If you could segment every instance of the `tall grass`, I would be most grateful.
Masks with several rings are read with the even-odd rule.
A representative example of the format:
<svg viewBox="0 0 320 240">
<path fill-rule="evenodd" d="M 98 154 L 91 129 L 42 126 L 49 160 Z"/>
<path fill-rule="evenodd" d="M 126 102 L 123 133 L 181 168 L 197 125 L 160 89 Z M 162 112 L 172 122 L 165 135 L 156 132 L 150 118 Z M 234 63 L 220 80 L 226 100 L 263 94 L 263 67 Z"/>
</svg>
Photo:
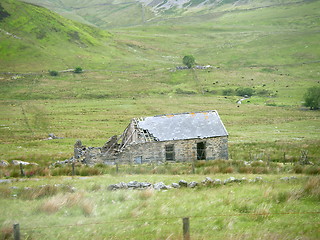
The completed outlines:
<svg viewBox="0 0 320 240">
<path fill-rule="evenodd" d="M 39 210 L 49 214 L 57 213 L 60 209 L 65 208 L 71 208 L 75 206 L 81 209 L 82 212 L 84 216 L 89 216 L 93 213 L 94 207 L 94 205 L 92 201 L 84 197 L 84 193 L 80 192 L 75 193 L 59 194 L 48 199 L 47 199 L 40 205 Z"/>
<path fill-rule="evenodd" d="M 224 173 L 223 174 L 241 173 L 244 174 L 264 174 L 291 173 L 312 175 L 316 175 L 320 174 L 320 167 L 317 165 L 310 165 L 290 164 L 275 162 L 254 161 L 250 162 L 237 160 L 211 160 L 209 161 L 197 161 L 193 164 L 192 162 L 177 163 L 151 164 L 143 164 L 139 165 L 133 164 L 120 164 L 118 167 L 110 165 L 98 164 L 94 166 L 89 166 L 78 164 L 75 165 L 74 175 L 79 176 L 90 176 L 108 174 L 114 175 L 117 174 L 157 174 L 180 175 L 190 174 L 194 173 L 203 175 Z M 4 167 L 0 168 L 0 177 L 11 178 L 25 177 L 27 178 L 39 176 L 73 176 L 72 165 L 65 164 L 67 165 L 56 166 L 51 168 L 38 166 L 34 167 L 28 167 L 25 171 L 25 175 L 22 176 L 19 167 Z"/>
</svg>

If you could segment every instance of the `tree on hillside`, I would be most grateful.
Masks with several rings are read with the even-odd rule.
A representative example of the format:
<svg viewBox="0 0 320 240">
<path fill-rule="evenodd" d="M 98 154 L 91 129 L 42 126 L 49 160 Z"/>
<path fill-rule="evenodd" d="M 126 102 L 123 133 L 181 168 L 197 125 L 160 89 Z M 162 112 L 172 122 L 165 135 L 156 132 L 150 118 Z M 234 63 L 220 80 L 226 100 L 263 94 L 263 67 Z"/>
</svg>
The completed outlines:
<svg viewBox="0 0 320 240">
<path fill-rule="evenodd" d="M 307 91 L 304 96 L 304 102 L 305 100 L 304 106 L 309 107 L 310 107 L 311 110 L 315 110 L 320 108 L 320 87 L 310 87 L 312 88 L 308 88 Z"/>
<path fill-rule="evenodd" d="M 183 64 L 187 66 L 189 69 L 192 68 L 193 65 L 195 65 L 195 58 L 191 55 L 187 55 L 183 57 Z"/>
</svg>

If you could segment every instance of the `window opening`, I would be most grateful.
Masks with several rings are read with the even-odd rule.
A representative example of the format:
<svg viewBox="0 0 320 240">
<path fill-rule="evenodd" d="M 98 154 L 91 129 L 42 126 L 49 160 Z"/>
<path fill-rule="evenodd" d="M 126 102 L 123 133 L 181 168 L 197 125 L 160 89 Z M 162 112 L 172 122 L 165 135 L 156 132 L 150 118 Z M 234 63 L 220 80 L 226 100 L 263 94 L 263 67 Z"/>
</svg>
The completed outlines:
<svg viewBox="0 0 320 240">
<path fill-rule="evenodd" d="M 174 148 L 174 144 L 168 144 L 170 145 L 166 145 L 165 148 L 165 153 L 166 161 L 174 161 L 175 159 Z"/>
<path fill-rule="evenodd" d="M 138 156 L 134 158 L 134 162 L 137 164 L 142 164 L 142 156 Z"/>
</svg>

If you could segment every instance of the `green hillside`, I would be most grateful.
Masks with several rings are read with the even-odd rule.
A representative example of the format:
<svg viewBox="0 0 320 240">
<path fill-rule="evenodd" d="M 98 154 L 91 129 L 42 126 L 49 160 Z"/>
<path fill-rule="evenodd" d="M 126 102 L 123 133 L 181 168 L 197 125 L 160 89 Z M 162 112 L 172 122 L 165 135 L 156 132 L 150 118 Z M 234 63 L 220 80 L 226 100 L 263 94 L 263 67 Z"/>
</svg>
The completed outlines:
<svg viewBox="0 0 320 240">
<path fill-rule="evenodd" d="M 21 72 L 28 71 L 41 71 L 51 69 L 57 69 L 61 70 L 75 67 L 79 65 L 86 69 L 103 67 L 104 68 L 113 60 L 118 59 L 122 61 L 132 55 L 122 45 L 115 42 L 112 35 L 105 31 L 64 18 L 42 7 L 24 3 L 13 0 L 3 0 L 1 4 L 0 35 L 0 72 L 9 71 Z"/>
<path fill-rule="evenodd" d="M 22 1 L 33 3 L 50 9 L 68 18 L 105 29 L 142 25 L 150 25 L 158 24 L 164 21 L 171 20 L 175 24 L 193 17 L 200 19 L 204 16 L 210 18 L 210 15 L 219 16 L 232 12 L 246 12 L 259 9 L 270 8 L 285 7 L 298 4 L 303 4 L 314 1 L 298 1 L 284 0 L 280 1 L 276 0 L 212 0 L 148 0 L 111 0 L 107 1 L 101 0 L 50 0 L 45 1 L 39 0 L 24 0 Z M 189 19 L 193 22 L 193 18 Z"/>
<path fill-rule="evenodd" d="M 311 161 L 319 162 L 319 112 L 302 108 L 303 96 L 307 88 L 319 85 L 320 54 L 319 1 L 306 1 L 283 5 L 275 5 L 243 11 L 226 11 L 219 14 L 208 9 L 198 14 L 151 22 L 147 25 L 113 29 L 108 33 L 93 27 L 68 20 L 41 7 L 14 1 L 1 1 L 0 72 L 31 73 L 35 75 L 17 74 L 0 74 L 0 141 L 0 158 L 10 160 L 16 159 L 37 161 L 44 164 L 53 160 L 62 160 L 70 156 L 75 139 L 82 139 L 85 145 L 101 146 L 110 136 L 121 133 L 132 117 L 149 116 L 161 114 L 217 109 L 230 134 L 230 152 L 233 159 L 241 160 L 261 155 L 274 161 L 283 158 L 284 151 L 288 159 L 299 159 L 302 150 L 308 150 Z M 176 66 L 181 66 L 183 55 L 192 54 L 199 65 L 212 65 L 211 69 L 199 70 L 176 70 Z M 61 73 L 55 77 L 47 75 L 48 70 L 63 70 L 80 66 L 85 70 L 83 74 Z M 236 103 L 242 97 L 237 95 L 236 90 L 249 87 L 255 94 L 240 105 Z M 50 131 L 65 139 L 60 140 L 44 141 Z M 253 7 L 254 1 L 246 1 Z"/>
</svg>

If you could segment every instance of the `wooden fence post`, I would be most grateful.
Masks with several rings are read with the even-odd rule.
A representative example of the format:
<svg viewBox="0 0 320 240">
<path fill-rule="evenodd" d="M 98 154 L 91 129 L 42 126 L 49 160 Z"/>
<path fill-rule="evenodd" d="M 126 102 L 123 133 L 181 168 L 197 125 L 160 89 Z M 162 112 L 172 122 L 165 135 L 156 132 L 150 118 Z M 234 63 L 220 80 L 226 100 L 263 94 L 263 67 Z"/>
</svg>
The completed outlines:
<svg viewBox="0 0 320 240">
<path fill-rule="evenodd" d="M 119 171 L 118 163 L 116 161 L 116 173 L 120 172 Z"/>
<path fill-rule="evenodd" d="M 72 165 L 72 176 L 75 176 L 75 164 L 73 160 Z"/>
<path fill-rule="evenodd" d="M 14 225 L 13 223 L 14 238 L 14 240 L 20 240 L 20 228 L 19 223 L 15 223 Z"/>
<path fill-rule="evenodd" d="M 190 230 L 189 219 L 190 218 L 186 217 L 182 219 L 183 221 L 183 240 L 190 240 Z"/>
<path fill-rule="evenodd" d="M 193 160 L 192 163 L 192 173 L 195 174 L 195 160 Z"/>
<path fill-rule="evenodd" d="M 20 163 L 20 170 L 21 176 L 25 176 L 25 173 L 24 172 L 22 163 Z"/>
</svg>

